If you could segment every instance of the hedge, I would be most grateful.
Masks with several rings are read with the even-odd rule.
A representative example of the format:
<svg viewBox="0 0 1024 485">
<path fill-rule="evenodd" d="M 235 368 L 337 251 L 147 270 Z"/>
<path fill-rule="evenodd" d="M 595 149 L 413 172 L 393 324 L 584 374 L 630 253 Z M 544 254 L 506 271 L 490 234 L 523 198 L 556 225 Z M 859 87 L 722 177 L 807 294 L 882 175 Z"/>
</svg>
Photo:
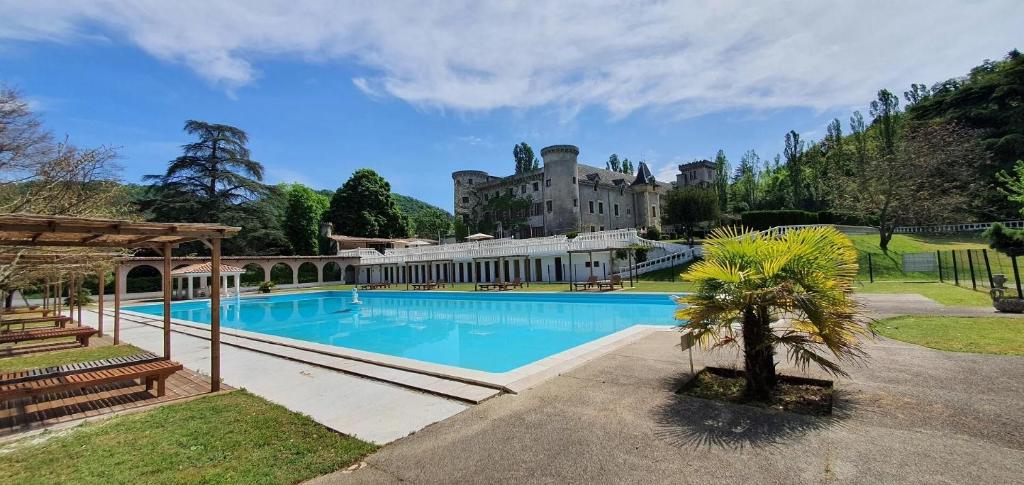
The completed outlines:
<svg viewBox="0 0 1024 485">
<path fill-rule="evenodd" d="M 868 225 L 863 218 L 853 214 L 829 211 L 813 212 L 798 210 L 758 210 L 756 211 L 748 211 L 741 214 L 741 222 L 743 226 L 758 230 L 764 230 L 772 227 L 792 225 L 825 224 L 850 225 Z"/>
</svg>

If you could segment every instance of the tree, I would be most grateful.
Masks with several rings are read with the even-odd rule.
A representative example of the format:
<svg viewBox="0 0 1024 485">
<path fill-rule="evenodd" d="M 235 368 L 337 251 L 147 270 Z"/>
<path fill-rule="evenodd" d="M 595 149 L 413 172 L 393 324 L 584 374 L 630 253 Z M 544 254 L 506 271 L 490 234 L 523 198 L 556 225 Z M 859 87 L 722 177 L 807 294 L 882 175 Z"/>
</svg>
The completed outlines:
<svg viewBox="0 0 1024 485">
<path fill-rule="evenodd" d="M 715 170 L 715 177 L 713 182 L 713 186 L 717 192 L 719 205 L 721 211 L 726 211 L 729 207 L 729 178 L 731 169 L 727 158 L 723 150 L 719 149 L 714 160 Z"/>
<path fill-rule="evenodd" d="M 750 150 L 743 155 L 734 173 L 732 186 L 733 192 L 730 197 L 733 204 L 733 209 L 740 212 L 754 208 L 757 204 L 758 200 L 757 195 L 757 166 L 760 162 L 758 155 L 754 150 Z"/>
<path fill-rule="evenodd" d="M 268 205 L 277 201 L 281 195 L 273 188 L 262 184 L 264 166 L 250 158 L 247 133 L 236 127 L 193 120 L 185 122 L 184 131 L 198 139 L 183 146 L 183 154 L 168 163 L 168 168 L 163 175 L 146 175 L 143 179 L 151 183 L 139 206 L 157 221 L 217 223 L 239 225 L 242 229 L 238 236 L 225 241 L 224 254 L 277 254 L 291 252 L 290 246 L 280 227 L 281 216 L 279 207 Z"/>
<path fill-rule="evenodd" d="M 1020 205 L 1020 214 L 1024 215 L 1024 160 L 1018 160 L 1013 168 L 1014 172 L 1013 177 L 1005 171 L 997 172 L 997 179 L 1005 185 L 997 189 L 1002 193 L 1007 196 L 1007 199 Z"/>
<path fill-rule="evenodd" d="M 787 173 L 791 189 L 791 194 L 794 208 L 803 208 L 805 203 L 805 198 L 803 172 L 804 143 L 800 140 L 800 136 L 796 131 L 791 131 L 785 135 L 784 157 L 786 162 Z"/>
<path fill-rule="evenodd" d="M 390 184 L 372 169 L 357 169 L 353 174 L 333 195 L 327 215 L 327 220 L 332 223 L 336 233 L 350 236 L 395 238 L 408 236 L 408 221 L 398 208 L 391 192 Z"/>
<path fill-rule="evenodd" d="M 776 384 L 775 346 L 785 347 L 789 359 L 802 368 L 815 364 L 833 375 L 846 376 L 841 364 L 864 356 L 858 337 L 867 331 L 856 319 L 853 286 L 857 271 L 857 252 L 848 238 L 832 227 L 815 227 L 788 231 L 780 236 L 740 231 L 729 227 L 716 229 L 704 245 L 704 258 L 692 265 L 682 278 L 694 283 L 693 293 L 677 300 L 684 305 L 677 312 L 677 318 L 684 321 L 704 349 L 713 349 L 742 345 L 746 381 L 744 392 L 748 399 L 768 401 Z M 737 322 L 740 327 L 739 335 L 734 328 Z"/>
<path fill-rule="evenodd" d="M 1009 229 L 999 223 L 994 223 L 991 227 L 982 233 L 982 237 L 988 240 L 991 248 L 1013 257 L 1024 256 L 1024 231 L 1020 230 Z"/>
<path fill-rule="evenodd" d="M 419 237 L 430 238 L 442 238 L 448 234 L 452 227 L 452 216 L 448 213 L 442 210 L 435 208 L 432 208 L 419 212 L 411 218 L 412 233 Z"/>
<path fill-rule="evenodd" d="M 628 158 L 624 158 L 621 163 L 621 172 L 625 174 L 634 174 L 634 167 L 632 162 Z"/>
<path fill-rule="evenodd" d="M 880 248 L 886 252 L 896 227 L 903 225 L 952 223 L 967 217 L 968 201 L 977 192 L 970 188 L 971 181 L 977 179 L 976 168 L 984 165 L 987 155 L 978 141 L 979 133 L 956 124 L 913 123 L 908 125 L 897 135 L 893 153 L 887 155 L 882 136 L 865 161 L 865 175 L 851 177 L 836 185 L 835 204 L 837 208 L 859 216 L 866 220 L 877 220 Z"/>
<path fill-rule="evenodd" d="M 191 213 L 209 222 L 216 222 L 225 208 L 254 200 L 268 193 L 268 187 L 262 184 L 264 170 L 262 164 L 250 158 L 247 134 L 241 129 L 227 125 L 190 120 L 185 123 L 184 131 L 190 135 L 196 136 L 198 140 L 183 146 L 183 154 L 170 162 L 164 175 L 147 175 L 143 179 L 152 183 L 154 190 L 178 200 L 156 200 L 157 207 L 151 209 L 158 214 L 164 209 L 181 212 L 175 208 L 158 206 L 163 203 L 189 206 Z"/>
<path fill-rule="evenodd" d="M 606 169 L 611 170 L 617 172 L 622 172 L 622 165 L 617 155 L 613 153 L 609 157 L 608 161 L 606 163 Z"/>
<path fill-rule="evenodd" d="M 323 217 L 330 204 L 329 198 L 301 184 L 292 184 L 287 190 L 287 204 L 283 223 L 284 231 L 295 253 L 301 255 L 316 255 L 321 254 L 320 238 L 320 227 Z"/>
<path fill-rule="evenodd" d="M 682 226 L 685 230 L 686 237 L 689 243 L 693 244 L 693 228 L 698 223 L 717 220 L 719 216 L 719 203 L 716 190 L 691 186 L 671 190 L 666 193 L 663 200 L 665 221 L 670 224 Z"/>
<path fill-rule="evenodd" d="M 516 164 L 515 174 L 518 174 L 527 172 L 539 168 L 540 164 L 539 160 L 535 156 L 531 147 L 524 141 L 514 146 L 513 150 L 513 154 Z"/>
</svg>

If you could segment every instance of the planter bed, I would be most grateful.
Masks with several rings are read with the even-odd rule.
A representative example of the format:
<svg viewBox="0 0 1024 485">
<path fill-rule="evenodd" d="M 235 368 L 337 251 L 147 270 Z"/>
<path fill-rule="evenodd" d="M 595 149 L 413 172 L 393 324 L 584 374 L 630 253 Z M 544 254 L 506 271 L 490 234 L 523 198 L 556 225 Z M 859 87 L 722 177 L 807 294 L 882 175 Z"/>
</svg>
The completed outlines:
<svg viewBox="0 0 1024 485">
<path fill-rule="evenodd" d="M 833 381 L 785 375 L 777 375 L 778 384 L 773 393 L 771 401 L 765 402 L 748 400 L 742 395 L 745 382 L 743 370 L 714 367 L 706 367 L 697 373 L 679 389 L 677 393 L 705 399 L 729 402 L 802 414 L 823 416 L 832 414 L 833 400 Z"/>
</svg>

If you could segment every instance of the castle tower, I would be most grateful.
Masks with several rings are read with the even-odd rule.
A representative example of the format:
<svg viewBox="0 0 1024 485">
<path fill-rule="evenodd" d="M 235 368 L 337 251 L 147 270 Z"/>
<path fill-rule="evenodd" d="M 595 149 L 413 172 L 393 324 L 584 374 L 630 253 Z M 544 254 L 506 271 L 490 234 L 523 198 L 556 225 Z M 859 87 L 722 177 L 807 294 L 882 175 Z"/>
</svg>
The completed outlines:
<svg viewBox="0 0 1024 485">
<path fill-rule="evenodd" d="M 580 212 L 579 204 L 578 165 L 579 148 L 572 145 L 553 145 L 542 149 L 540 153 L 543 160 L 544 180 L 544 197 L 545 233 L 550 234 L 557 234 L 571 232 L 579 230 Z M 551 204 L 551 211 L 548 210 L 548 204 Z"/>
<path fill-rule="evenodd" d="M 454 171 L 452 175 L 454 183 L 454 203 L 453 208 L 456 219 L 464 222 L 477 220 L 480 215 L 476 212 L 482 203 L 476 190 L 475 186 L 488 180 L 489 176 L 486 172 L 474 170 Z"/>
<path fill-rule="evenodd" d="M 649 168 L 645 162 L 640 162 L 637 171 L 637 176 L 631 184 L 631 189 L 634 195 L 634 204 L 636 216 L 636 223 L 639 228 L 645 228 L 651 226 L 661 229 L 661 210 L 659 186 Z"/>
</svg>

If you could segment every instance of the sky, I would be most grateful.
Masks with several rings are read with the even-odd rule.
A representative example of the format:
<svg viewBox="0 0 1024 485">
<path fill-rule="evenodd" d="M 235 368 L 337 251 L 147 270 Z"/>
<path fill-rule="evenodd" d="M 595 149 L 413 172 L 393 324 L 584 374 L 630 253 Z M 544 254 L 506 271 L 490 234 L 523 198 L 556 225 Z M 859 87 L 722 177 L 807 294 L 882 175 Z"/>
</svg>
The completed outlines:
<svg viewBox="0 0 1024 485">
<path fill-rule="evenodd" d="M 579 145 L 581 162 L 602 167 L 610 154 L 648 163 L 659 180 L 673 181 L 677 165 L 724 151 L 734 165 L 751 148 L 766 160 L 781 152 L 785 133 L 794 129 L 806 139 L 819 139 L 830 119 L 839 118 L 845 126 L 853 109 L 864 112 L 880 87 L 901 93 L 913 82 L 930 84 L 963 74 L 985 59 L 997 59 L 1013 48 L 1024 48 L 1024 2 L 1017 0 L 948 1 L 619 1 L 381 1 L 251 0 L 105 1 L 0 0 L 0 82 L 19 90 L 51 130 L 80 146 L 117 146 L 124 180 L 137 183 L 143 174 L 162 173 L 188 140 L 181 127 L 190 119 L 235 125 L 249 133 L 252 157 L 266 165 L 266 183 L 298 182 L 320 189 L 337 189 L 357 168 L 372 167 L 389 180 L 394 191 L 452 210 L 452 171 L 474 169 L 505 176 L 513 171 L 512 145 L 524 140 L 536 150 L 555 143 Z"/>
</svg>

